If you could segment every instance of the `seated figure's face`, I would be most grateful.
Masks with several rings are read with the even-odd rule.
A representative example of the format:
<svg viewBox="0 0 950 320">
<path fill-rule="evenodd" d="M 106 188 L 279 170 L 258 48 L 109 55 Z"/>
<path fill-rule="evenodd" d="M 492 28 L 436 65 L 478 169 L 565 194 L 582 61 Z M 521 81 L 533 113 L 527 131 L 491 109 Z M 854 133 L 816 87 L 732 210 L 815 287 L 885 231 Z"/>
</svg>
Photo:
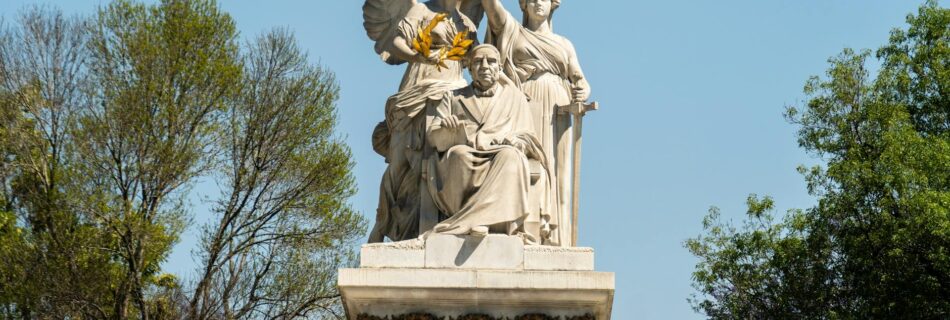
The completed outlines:
<svg viewBox="0 0 950 320">
<path fill-rule="evenodd" d="M 475 51 L 470 59 L 470 70 L 472 78 L 481 88 L 489 88 L 493 86 L 498 79 L 501 71 L 499 62 L 500 58 L 497 51 L 489 49 L 480 49 Z"/>
</svg>

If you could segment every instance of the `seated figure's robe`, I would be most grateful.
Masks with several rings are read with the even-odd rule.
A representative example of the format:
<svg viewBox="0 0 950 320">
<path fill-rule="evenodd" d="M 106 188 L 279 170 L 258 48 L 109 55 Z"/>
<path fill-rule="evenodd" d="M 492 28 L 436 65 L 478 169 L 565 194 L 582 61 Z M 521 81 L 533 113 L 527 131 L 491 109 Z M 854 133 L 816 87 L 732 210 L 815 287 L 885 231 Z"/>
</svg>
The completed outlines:
<svg viewBox="0 0 950 320">
<path fill-rule="evenodd" d="M 492 232 L 512 234 L 525 233 L 524 224 L 531 213 L 551 214 L 550 210 L 555 209 L 549 181 L 542 181 L 543 195 L 539 197 L 528 196 L 531 185 L 530 160 L 536 161 L 547 168 L 541 144 L 536 137 L 528 102 L 523 92 L 511 85 L 497 83 L 491 97 L 478 97 L 474 88 L 470 86 L 450 92 L 437 106 L 428 109 L 427 141 L 437 150 L 437 154 L 429 159 L 429 189 L 435 203 L 446 219 L 437 225 L 434 232 L 446 234 L 468 234 L 473 227 L 484 226 L 491 228 Z M 453 114 L 460 119 L 464 127 L 456 130 L 442 127 L 443 119 Z"/>
</svg>

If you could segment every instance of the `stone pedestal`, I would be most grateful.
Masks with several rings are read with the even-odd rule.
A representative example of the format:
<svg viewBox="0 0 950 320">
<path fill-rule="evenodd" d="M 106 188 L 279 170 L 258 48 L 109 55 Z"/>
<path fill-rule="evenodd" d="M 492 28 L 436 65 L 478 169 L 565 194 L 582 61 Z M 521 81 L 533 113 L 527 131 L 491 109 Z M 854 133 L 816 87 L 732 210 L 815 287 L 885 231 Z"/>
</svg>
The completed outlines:
<svg viewBox="0 0 950 320">
<path fill-rule="evenodd" d="M 609 320 L 614 292 L 614 273 L 594 272 L 594 251 L 589 248 L 568 248 L 537 246 L 524 246 L 521 238 L 501 235 L 490 235 L 485 237 L 432 235 L 426 241 L 416 240 L 393 243 L 364 245 L 361 251 L 361 268 L 340 270 L 338 283 L 349 320 L 409 319 L 480 320 L 510 319 L 515 320 Z"/>
</svg>

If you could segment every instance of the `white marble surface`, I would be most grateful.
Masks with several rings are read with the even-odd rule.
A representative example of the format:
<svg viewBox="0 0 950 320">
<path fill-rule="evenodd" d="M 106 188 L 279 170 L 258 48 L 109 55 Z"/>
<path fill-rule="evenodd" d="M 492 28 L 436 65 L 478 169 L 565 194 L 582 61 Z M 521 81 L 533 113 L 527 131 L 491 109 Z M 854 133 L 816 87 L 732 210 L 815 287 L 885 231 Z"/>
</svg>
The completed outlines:
<svg viewBox="0 0 950 320">
<path fill-rule="evenodd" d="M 524 270 L 547 271 L 594 271 L 594 249 L 579 247 L 560 247 L 533 245 L 523 245 L 523 239 L 519 237 L 493 234 L 483 237 L 432 234 L 427 240 L 413 240 L 391 243 L 366 244 L 361 249 L 361 268 L 427 268 L 466 269 Z"/>
<path fill-rule="evenodd" d="M 339 285 L 348 317 L 353 320 L 360 313 L 382 317 L 420 312 L 428 313 L 441 317 L 454 317 L 466 314 L 485 314 L 496 317 L 520 315 L 534 313 L 565 317 L 591 314 L 601 320 L 609 320 L 613 301 L 615 279 L 613 273 L 582 271 L 522 271 L 500 270 L 359 268 L 340 270 Z"/>
<path fill-rule="evenodd" d="M 394 243 L 381 243 L 367 244 L 363 245 L 360 251 L 360 266 L 364 268 L 425 268 L 425 245 L 423 240 L 408 240 Z"/>
<path fill-rule="evenodd" d="M 540 246 L 526 246 L 524 252 L 525 270 L 571 271 L 594 271 L 594 252 L 592 248 L 580 247 L 562 247 Z"/>
<path fill-rule="evenodd" d="M 426 240 L 425 251 L 425 268 L 494 269 L 523 269 L 525 256 L 523 241 L 520 237 L 516 237 L 492 234 L 483 237 L 473 236 L 460 236 L 433 234 Z"/>
</svg>

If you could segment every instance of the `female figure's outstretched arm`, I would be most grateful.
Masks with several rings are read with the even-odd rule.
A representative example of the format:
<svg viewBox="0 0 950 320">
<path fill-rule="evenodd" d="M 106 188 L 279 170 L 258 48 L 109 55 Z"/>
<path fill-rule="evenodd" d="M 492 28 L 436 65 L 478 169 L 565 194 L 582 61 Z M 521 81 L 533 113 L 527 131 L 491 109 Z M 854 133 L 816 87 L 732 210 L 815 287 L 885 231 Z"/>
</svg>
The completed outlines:
<svg viewBox="0 0 950 320">
<path fill-rule="evenodd" d="M 501 0 L 482 0 L 482 5 L 488 18 L 490 31 L 493 32 L 500 32 L 511 15 L 509 13 L 504 7 L 501 2 Z"/>
</svg>

